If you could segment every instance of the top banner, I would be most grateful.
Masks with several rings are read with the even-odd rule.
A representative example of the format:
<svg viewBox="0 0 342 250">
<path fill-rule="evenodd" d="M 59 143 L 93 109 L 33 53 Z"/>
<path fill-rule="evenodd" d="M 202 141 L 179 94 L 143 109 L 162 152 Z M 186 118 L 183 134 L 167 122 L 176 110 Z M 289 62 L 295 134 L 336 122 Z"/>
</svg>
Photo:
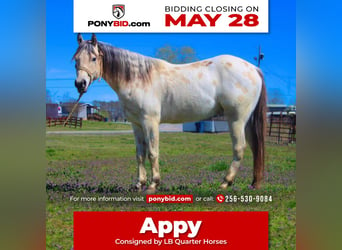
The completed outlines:
<svg viewBox="0 0 342 250">
<path fill-rule="evenodd" d="M 74 0 L 74 32 L 112 33 L 177 33 L 181 32 L 192 33 L 268 33 L 269 21 L 268 0 L 230 0 L 226 1 L 218 0 L 169 0 L 165 1 L 147 0 L 142 1 L 136 0 L 103 0 L 99 1 L 87 0 Z"/>
</svg>

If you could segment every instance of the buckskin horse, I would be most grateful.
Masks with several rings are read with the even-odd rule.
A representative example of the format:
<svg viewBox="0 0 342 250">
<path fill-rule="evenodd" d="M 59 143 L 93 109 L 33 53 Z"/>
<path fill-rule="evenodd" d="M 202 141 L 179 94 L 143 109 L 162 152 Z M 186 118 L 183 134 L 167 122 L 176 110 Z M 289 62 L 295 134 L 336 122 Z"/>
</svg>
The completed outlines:
<svg viewBox="0 0 342 250">
<path fill-rule="evenodd" d="M 85 93 L 92 82 L 99 78 L 103 78 L 117 94 L 121 103 L 127 119 L 131 122 L 134 133 L 136 146 L 136 156 L 138 167 L 138 180 L 136 186 L 138 190 L 145 189 L 147 179 L 145 161 L 147 155 L 152 167 L 152 181 L 146 191 L 148 193 L 154 193 L 161 180 L 158 161 L 159 153 L 159 123 L 177 123 L 202 120 L 223 113 L 228 121 L 233 147 L 233 159 L 220 187 L 224 189 L 233 183 L 243 157 L 244 151 L 248 142 L 252 151 L 254 164 L 252 187 L 258 189 L 263 181 L 264 163 L 264 145 L 266 129 L 266 91 L 263 74 L 260 69 L 240 58 L 229 55 L 222 55 L 189 64 L 172 64 L 160 59 L 152 58 L 122 49 L 98 41 L 94 33 L 91 40 L 84 40 L 79 33 L 77 39 L 79 46 L 73 57 L 76 63 L 77 78 L 74 83 L 80 94 Z"/>
</svg>

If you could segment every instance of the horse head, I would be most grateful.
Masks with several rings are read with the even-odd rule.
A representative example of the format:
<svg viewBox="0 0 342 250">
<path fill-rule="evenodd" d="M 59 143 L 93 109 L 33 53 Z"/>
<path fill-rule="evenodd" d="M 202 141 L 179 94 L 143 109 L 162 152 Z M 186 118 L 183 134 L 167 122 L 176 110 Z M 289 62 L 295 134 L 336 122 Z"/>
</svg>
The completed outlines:
<svg viewBox="0 0 342 250">
<path fill-rule="evenodd" d="M 92 82 L 102 76 L 102 53 L 99 48 L 96 36 L 93 33 L 91 40 L 86 41 L 82 38 L 81 34 L 78 34 L 77 39 L 79 47 L 73 57 L 76 63 L 75 65 L 77 77 L 75 81 L 75 86 L 79 93 L 85 93 Z"/>
</svg>

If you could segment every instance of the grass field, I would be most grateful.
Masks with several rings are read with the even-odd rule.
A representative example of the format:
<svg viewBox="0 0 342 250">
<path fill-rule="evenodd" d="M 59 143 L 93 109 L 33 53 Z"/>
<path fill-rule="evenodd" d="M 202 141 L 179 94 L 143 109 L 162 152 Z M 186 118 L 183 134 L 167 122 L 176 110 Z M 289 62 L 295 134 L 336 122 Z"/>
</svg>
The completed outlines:
<svg viewBox="0 0 342 250">
<path fill-rule="evenodd" d="M 161 133 L 160 144 L 160 163 L 162 182 L 160 188 L 160 193 L 171 194 L 192 194 L 196 197 L 215 196 L 220 193 L 227 195 L 265 195 L 272 196 L 272 202 L 262 203 L 237 203 L 195 202 L 191 204 L 148 204 L 144 202 L 76 202 L 70 201 L 71 196 L 79 197 L 84 196 L 124 196 L 129 197 L 144 196 L 131 191 L 131 185 L 135 182 L 136 176 L 135 147 L 133 134 L 125 135 L 94 135 L 90 136 L 78 135 L 47 135 L 46 142 L 47 170 L 47 200 L 46 229 L 47 249 L 71 249 L 73 244 L 73 211 L 128 211 L 132 210 L 153 211 L 269 211 L 269 229 L 270 249 L 295 249 L 296 233 L 295 229 L 296 221 L 296 145 L 287 146 L 267 145 L 267 159 L 265 179 L 265 183 L 262 190 L 250 190 L 248 186 L 252 179 L 252 157 L 250 149 L 246 150 L 245 157 L 235 183 L 233 187 L 225 191 L 218 189 L 220 183 L 232 158 L 231 141 L 228 134 Z M 150 178 L 150 167 L 147 163 L 148 174 Z"/>
</svg>

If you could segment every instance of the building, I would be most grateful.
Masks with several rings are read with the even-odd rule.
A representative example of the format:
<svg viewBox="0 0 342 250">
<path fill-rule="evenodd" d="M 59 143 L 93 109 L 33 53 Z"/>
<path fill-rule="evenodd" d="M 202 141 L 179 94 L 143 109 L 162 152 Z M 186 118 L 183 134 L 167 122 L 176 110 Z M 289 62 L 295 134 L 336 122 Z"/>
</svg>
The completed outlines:
<svg viewBox="0 0 342 250">
<path fill-rule="evenodd" d="M 81 118 L 84 120 L 93 119 L 93 117 L 102 117 L 101 119 L 101 121 L 103 117 L 99 114 L 99 109 L 96 107 L 88 103 L 79 103 L 77 109 L 74 111 L 73 116 L 76 117 Z M 61 103 L 60 105 L 61 109 L 61 113 L 60 116 L 65 117 L 63 116 L 68 116 L 75 104 L 73 103 Z"/>
<path fill-rule="evenodd" d="M 54 103 L 46 103 L 46 118 L 57 118 L 58 116 L 58 104 Z"/>
<path fill-rule="evenodd" d="M 268 104 L 267 106 L 268 108 L 268 110 L 267 114 L 270 115 L 270 114 L 275 115 L 281 115 L 285 116 L 288 115 L 292 115 L 296 114 L 296 106 L 292 105 L 288 106 L 283 104 Z"/>
<path fill-rule="evenodd" d="M 183 123 L 183 132 L 190 132 L 207 133 L 229 132 L 229 129 L 227 121 L 223 119 L 223 116 L 221 120 L 219 120 L 214 118 L 200 121 L 196 122 L 191 122 Z"/>
<path fill-rule="evenodd" d="M 213 117 L 209 119 L 204 120 L 195 122 L 191 122 L 183 123 L 183 132 L 194 132 L 205 133 L 203 132 L 209 133 L 228 132 L 229 130 L 228 124 L 224 117 L 222 116 L 216 116 L 218 117 Z"/>
</svg>

